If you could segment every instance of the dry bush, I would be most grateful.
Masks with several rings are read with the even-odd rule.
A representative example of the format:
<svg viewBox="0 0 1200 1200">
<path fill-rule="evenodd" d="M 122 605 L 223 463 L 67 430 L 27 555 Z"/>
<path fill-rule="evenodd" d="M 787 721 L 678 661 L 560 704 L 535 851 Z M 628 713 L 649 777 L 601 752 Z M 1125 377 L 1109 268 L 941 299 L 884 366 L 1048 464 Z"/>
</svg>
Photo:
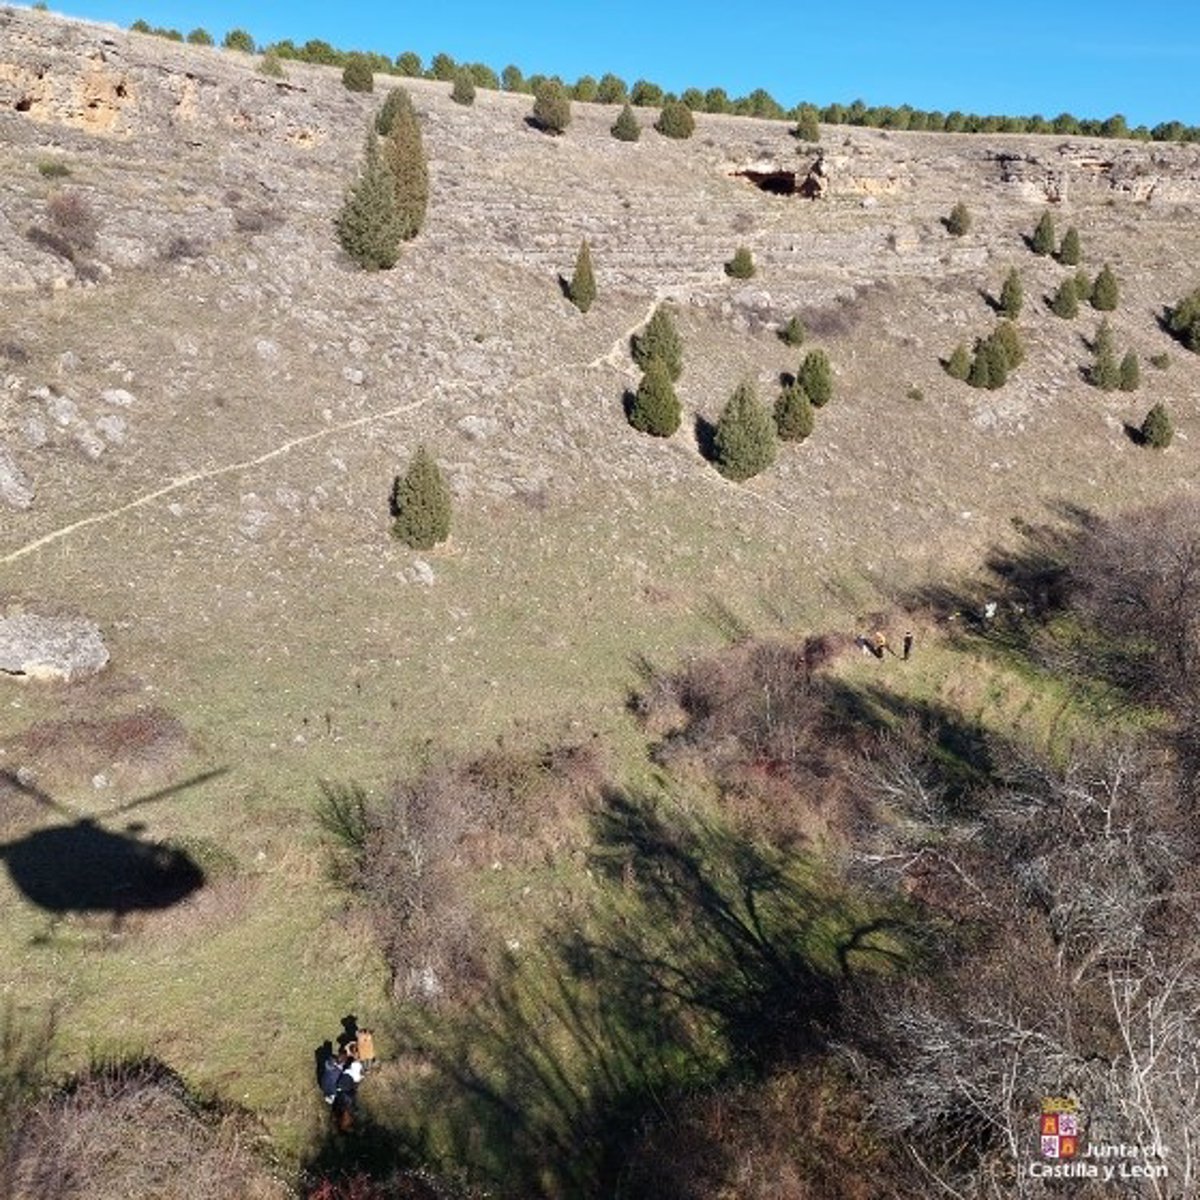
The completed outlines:
<svg viewBox="0 0 1200 1200">
<path fill-rule="evenodd" d="M 356 1172 L 310 1181 L 302 1189 L 303 1200 L 470 1200 L 477 1193 L 448 1183 L 423 1170 L 396 1171 L 382 1180 L 361 1172 Z"/>
<path fill-rule="evenodd" d="M 39 765 L 39 775 L 68 780 L 86 778 L 116 765 L 136 778 L 142 779 L 175 769 L 188 751 L 188 734 L 182 722 L 167 710 L 159 707 L 150 707 L 106 718 L 43 721 L 30 726 L 15 742 L 30 762 Z"/>
<path fill-rule="evenodd" d="M 882 1200 L 914 1194 L 892 1181 L 898 1167 L 889 1161 L 889 1151 L 865 1131 L 862 1097 L 831 1069 L 815 1067 L 776 1075 L 761 1082 L 720 1088 L 682 1102 L 648 1129 L 631 1145 L 625 1181 L 629 1195 L 652 1196 L 663 1200 L 819 1200 Z"/>
<path fill-rule="evenodd" d="M 48 198 L 46 205 L 52 231 L 67 242 L 77 252 L 94 250 L 99 227 L 99 220 L 90 202 L 80 191 L 58 191 Z"/>
<path fill-rule="evenodd" d="M 435 765 L 414 781 L 398 785 L 384 803 L 372 806 L 355 790 L 325 787 L 321 813 L 322 824 L 342 845 L 338 872 L 365 904 L 391 970 L 394 993 L 430 1001 L 474 991 L 486 979 L 486 957 L 479 917 L 472 895 L 475 874 L 494 860 L 527 862 L 534 856 L 553 856 L 581 820 L 589 798 L 598 791 L 603 773 L 591 747 L 561 747 L 542 752 L 512 752 L 498 749 L 468 761 Z"/>
<path fill-rule="evenodd" d="M 289 1194 L 258 1155 L 265 1136 L 245 1114 L 197 1099 L 174 1072 L 156 1060 L 147 1060 L 92 1068 L 28 1109 L 12 1143 L 4 1169 L 10 1200 L 115 1200 L 152 1196 L 159 1200 L 281 1200 Z"/>
<path fill-rule="evenodd" d="M 813 636 L 800 645 L 780 642 L 745 640 L 713 656 L 696 659 L 675 674 L 652 673 L 633 705 L 650 729 L 668 731 L 654 752 L 657 761 L 678 773 L 696 772 L 717 782 L 728 812 L 747 830 L 756 830 L 777 840 L 792 841 L 844 823 L 850 794 L 845 786 L 847 765 L 856 755 L 860 732 L 839 712 L 826 679 L 819 672 L 848 644 L 835 637 Z"/>
</svg>

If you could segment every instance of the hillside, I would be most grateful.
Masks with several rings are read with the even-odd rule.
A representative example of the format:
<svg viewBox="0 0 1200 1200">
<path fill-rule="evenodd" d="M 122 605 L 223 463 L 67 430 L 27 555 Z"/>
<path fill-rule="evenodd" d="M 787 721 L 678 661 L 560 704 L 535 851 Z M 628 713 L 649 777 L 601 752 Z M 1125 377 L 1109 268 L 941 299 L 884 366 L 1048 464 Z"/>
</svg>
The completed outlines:
<svg viewBox="0 0 1200 1200">
<path fill-rule="evenodd" d="M 812 170 L 819 157 L 779 123 L 699 114 L 691 141 L 612 139 L 616 109 L 577 103 L 566 136 L 551 139 L 528 125 L 529 97 L 480 91 L 473 108 L 451 103 L 448 84 L 406 80 L 422 124 L 432 186 L 427 226 L 391 272 L 363 274 L 338 249 L 331 226 L 390 78 L 366 96 L 347 93 L 336 70 L 290 63 L 282 82 L 257 73 L 257 57 L 183 45 L 25 10 L 3 10 L 0 25 L 0 610 L 84 616 L 100 625 L 112 660 L 104 673 L 66 686 L 0 677 L 0 767 L 77 814 L 106 815 L 149 793 L 169 793 L 135 813 L 150 838 L 185 838 L 238 869 L 226 890 L 116 933 L 95 919 L 56 925 L 3 881 L 0 983 L 33 1009 L 58 998 L 71 1051 L 152 1043 L 169 1062 L 254 1107 L 295 1142 L 311 1117 L 305 1054 L 338 1014 L 382 1002 L 378 958 L 325 879 L 311 812 L 318 779 L 355 780 L 372 791 L 432 751 L 564 730 L 624 749 L 641 742 L 625 708 L 640 657 L 668 666 L 740 629 L 793 634 L 821 626 L 854 634 L 907 590 L 977 566 L 992 546 L 1012 544 L 1014 521 L 1041 522 L 1075 508 L 1102 513 L 1195 488 L 1200 364 L 1159 327 L 1162 311 L 1200 283 L 1200 147 L 1009 135 L 912 134 L 823 126 L 819 198 L 770 194 L 746 176 Z M 750 378 L 769 402 L 800 358 L 775 333 L 796 312 L 835 366 L 835 393 L 810 438 L 746 485 L 727 483 L 697 451 L 696 418 L 714 420 L 739 380 Z M 1110 263 L 1121 284 L 1114 339 L 1142 359 L 1140 391 L 1100 393 L 1082 377 L 1099 313 L 1062 321 L 1043 302 L 1069 272 L 1024 244 L 1048 204 L 1059 228 L 1078 227 L 1089 272 Z M 622 416 L 622 394 L 638 382 L 627 342 L 662 299 L 674 300 L 684 344 L 683 428 L 665 442 L 636 435 Z M 453 485 L 456 523 L 448 546 L 418 556 L 388 537 L 387 492 L 419 442 L 436 454 Z M 938 360 L 995 325 L 988 303 L 1013 265 L 1024 277 L 1026 361 L 1001 391 L 976 391 L 947 377 Z M 29 236 L 59 190 L 81 195 L 99 221 L 83 271 Z M 583 316 L 561 296 L 582 236 L 591 242 L 599 299 Z M 1126 434 L 1156 400 L 1170 407 L 1177 439 L 1165 454 L 1141 449 Z M 728 279 L 722 265 L 744 243 L 759 267 L 747 284 Z M 42 820 L 9 792 L 5 838 Z M 959 199 L 972 209 L 972 231 L 953 239 L 942 221 Z M 264 1037 L 288 1070 L 257 1072 L 247 1062 Z M 97 933 L 114 953 L 89 956 Z"/>
</svg>

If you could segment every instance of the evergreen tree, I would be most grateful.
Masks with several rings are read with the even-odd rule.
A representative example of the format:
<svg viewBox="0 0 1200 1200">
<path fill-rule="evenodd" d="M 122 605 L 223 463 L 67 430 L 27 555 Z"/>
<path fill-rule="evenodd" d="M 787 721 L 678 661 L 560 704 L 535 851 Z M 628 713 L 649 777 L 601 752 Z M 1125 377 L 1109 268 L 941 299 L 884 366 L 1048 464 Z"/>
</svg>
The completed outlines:
<svg viewBox="0 0 1200 1200">
<path fill-rule="evenodd" d="M 800 104 L 796 111 L 797 124 L 793 134 L 798 140 L 808 143 L 816 143 L 820 141 L 819 116 L 817 109 L 812 104 Z"/>
<path fill-rule="evenodd" d="M 959 201 L 953 207 L 950 214 L 945 223 L 947 231 L 954 236 L 959 237 L 965 235 L 971 228 L 971 214 L 964 202 Z"/>
<path fill-rule="evenodd" d="M 643 331 L 632 338 L 632 353 L 635 363 L 645 371 L 651 359 L 660 358 L 668 370 L 672 382 L 678 379 L 683 371 L 682 344 L 668 308 L 660 304 Z"/>
<path fill-rule="evenodd" d="M 967 379 L 968 384 L 975 388 L 988 388 L 992 386 L 990 374 L 991 359 L 982 342 L 977 344 Z"/>
<path fill-rule="evenodd" d="M 437 464 L 423 446 L 419 446 L 404 476 L 397 476 L 393 484 L 391 499 L 391 511 L 393 519 L 392 534 L 414 550 L 428 550 L 449 537 L 451 518 L 451 497 L 449 489 Z"/>
<path fill-rule="evenodd" d="M 1105 264 L 1097 276 L 1091 290 L 1091 303 L 1094 308 L 1100 311 L 1113 311 L 1117 308 L 1119 300 L 1119 292 L 1117 280 L 1109 265 Z"/>
<path fill-rule="evenodd" d="M 281 79 L 286 77 L 286 73 L 279 55 L 273 50 L 268 50 L 262 57 L 257 68 L 258 73 L 271 78 Z"/>
<path fill-rule="evenodd" d="M 1085 270 L 1080 269 L 1073 278 L 1074 287 L 1079 303 L 1088 303 L 1092 295 L 1093 286 L 1090 278 Z"/>
<path fill-rule="evenodd" d="M 780 340 L 790 347 L 797 348 L 803 344 L 806 336 L 806 329 L 798 316 L 793 315 L 779 333 Z"/>
<path fill-rule="evenodd" d="M 452 82 L 458 72 L 458 67 L 453 57 L 443 52 L 439 52 L 434 55 L 427 74 L 429 78 L 444 82 Z"/>
<path fill-rule="evenodd" d="M 625 82 L 617 76 L 611 73 L 605 73 L 598 82 L 596 97 L 597 102 L 605 104 L 626 104 L 628 97 L 628 91 Z"/>
<path fill-rule="evenodd" d="M 360 53 L 353 53 L 348 56 L 343 70 L 342 81 L 346 89 L 353 92 L 366 93 L 372 92 L 374 87 L 374 74 L 370 60 L 364 55 Z"/>
<path fill-rule="evenodd" d="M 655 124 L 655 129 L 662 135 L 673 139 L 682 140 L 690 138 L 694 132 L 695 122 L 691 110 L 679 101 L 667 101 L 663 105 L 658 119 Z"/>
<path fill-rule="evenodd" d="M 738 386 L 722 412 L 717 424 L 714 442 L 718 470 L 727 478 L 737 482 L 747 480 L 770 466 L 776 455 L 776 431 L 771 416 L 759 402 L 752 384 L 745 382 Z"/>
<path fill-rule="evenodd" d="M 623 106 L 620 114 L 611 129 L 612 136 L 618 140 L 629 142 L 636 142 L 640 137 L 641 127 L 630 105 L 627 101 Z"/>
<path fill-rule="evenodd" d="M 1169 413 L 1165 406 L 1161 402 L 1155 404 L 1147 414 L 1140 428 L 1142 443 L 1153 448 L 1164 449 L 1169 446 L 1173 438 L 1173 427 Z"/>
<path fill-rule="evenodd" d="M 1035 230 L 1032 241 L 1032 249 L 1034 254 L 1041 256 L 1048 256 L 1053 254 L 1056 243 L 1053 219 L 1048 209 L 1043 214 Z"/>
<path fill-rule="evenodd" d="M 1106 392 L 1115 390 L 1120 384 L 1121 379 L 1120 368 L 1112 351 L 1106 345 L 1097 348 L 1092 366 L 1089 373 L 1089 381 L 1098 388 Z"/>
<path fill-rule="evenodd" d="M 572 99 L 587 103 L 595 102 L 598 94 L 598 84 L 594 77 L 585 74 L 579 78 L 572 89 Z"/>
<path fill-rule="evenodd" d="M 629 414 L 630 424 L 637 430 L 659 437 L 668 437 L 675 433 L 681 423 L 681 407 L 673 387 L 669 369 L 661 359 L 654 358 L 649 361 L 632 403 Z"/>
<path fill-rule="evenodd" d="M 1115 357 L 1115 345 L 1111 326 L 1107 318 L 1103 318 L 1098 327 L 1092 345 L 1093 353 L 1097 356 L 1104 356 Z"/>
<path fill-rule="evenodd" d="M 1065 319 L 1073 319 L 1078 315 L 1079 307 L 1079 299 L 1074 280 L 1065 280 L 1058 288 L 1051 303 L 1051 310 L 1057 315 Z"/>
<path fill-rule="evenodd" d="M 380 152 L 376 134 L 372 128 L 368 133 L 365 151 L 365 161 L 358 181 L 348 192 L 335 223 L 336 232 L 343 248 L 356 263 L 368 270 L 387 269 L 395 265 L 403 235 L 402 223 L 396 208 L 395 183 L 392 173 Z"/>
<path fill-rule="evenodd" d="M 533 111 L 533 119 L 545 132 L 556 135 L 563 133 L 570 123 L 571 117 L 571 101 L 564 85 L 558 80 L 551 79 L 542 81 L 536 90 Z"/>
<path fill-rule="evenodd" d="M 509 64 L 503 69 L 501 78 L 503 89 L 508 92 L 521 92 L 525 90 L 525 80 L 521 69 L 514 64 Z"/>
<path fill-rule="evenodd" d="M 1070 226 L 1063 237 L 1059 248 L 1058 257 L 1059 262 L 1066 266 L 1078 266 L 1081 260 L 1081 248 L 1079 236 L 1076 227 Z"/>
<path fill-rule="evenodd" d="M 742 246 L 737 249 L 733 258 L 725 263 L 724 268 L 726 274 L 730 277 L 741 280 L 748 279 L 754 276 L 756 270 L 750 250 L 746 246 Z"/>
<path fill-rule="evenodd" d="M 797 380 L 814 407 L 820 408 L 827 404 L 832 395 L 833 385 L 832 369 L 826 352 L 821 349 L 814 349 L 806 354 L 797 375 Z"/>
<path fill-rule="evenodd" d="M 1167 323 L 1169 329 L 1189 350 L 1200 351 L 1200 288 L 1185 297 L 1168 312 Z"/>
<path fill-rule="evenodd" d="M 1137 355 L 1129 350 L 1121 361 L 1119 372 L 1119 387 L 1121 391 L 1128 392 L 1136 391 L 1140 385 L 1140 367 Z"/>
<path fill-rule="evenodd" d="M 642 79 L 638 79 L 632 86 L 630 93 L 630 101 L 636 107 L 658 107 L 663 104 L 665 96 L 662 88 L 653 82 Z"/>
<path fill-rule="evenodd" d="M 812 434 L 815 421 L 815 413 L 812 405 L 802 387 L 797 383 L 792 383 L 783 389 L 775 404 L 774 413 L 775 426 L 779 439 L 787 441 L 802 441 Z"/>
<path fill-rule="evenodd" d="M 1023 304 L 1023 289 L 1020 276 L 1015 267 L 1010 269 L 1002 288 L 1000 299 L 1000 311 L 1008 318 L 1015 320 L 1020 314 Z"/>
<path fill-rule="evenodd" d="M 377 126 L 386 113 L 391 128 L 382 145 L 382 157 L 392 173 L 395 195 L 395 206 L 401 225 L 403 240 L 409 240 L 417 235 L 424 223 L 428 203 L 429 189 L 428 169 L 419 122 L 408 93 L 397 87 L 389 96 L 376 122 Z"/>
<path fill-rule="evenodd" d="M 212 46 L 214 41 L 210 33 L 205 29 L 201 27 L 197 27 L 189 32 L 186 39 L 189 44 L 207 46 Z"/>
<path fill-rule="evenodd" d="M 455 76 L 451 92 L 451 99 L 458 104 L 465 106 L 470 106 L 474 104 L 476 96 L 476 90 L 474 81 L 469 71 L 464 69 L 458 71 Z"/>
<path fill-rule="evenodd" d="M 959 343 L 945 364 L 945 370 L 952 378 L 962 381 L 966 381 L 971 372 L 972 364 L 970 353 L 965 344 Z"/>
<path fill-rule="evenodd" d="M 402 76 L 412 78 L 419 78 L 424 74 L 422 61 L 419 55 L 410 50 L 403 52 L 397 56 L 395 66 L 398 73 Z M 386 133 L 382 129 L 380 133 Z"/>
<path fill-rule="evenodd" d="M 596 287 L 588 241 L 585 237 L 581 243 L 578 253 L 573 275 L 568 287 L 568 296 L 572 303 L 584 314 L 588 311 L 596 297 Z"/>
<path fill-rule="evenodd" d="M 1014 370 L 1022 364 L 1025 358 L 1025 350 L 1019 331 L 1014 323 L 1008 320 L 1002 320 L 991 336 L 1003 350 L 1008 370 Z"/>
<path fill-rule="evenodd" d="M 978 353 L 986 356 L 988 371 L 988 388 L 995 390 L 1005 386 L 1010 369 L 1010 364 L 1005 346 L 1000 338 L 994 335 L 983 342 Z"/>
<path fill-rule="evenodd" d="M 237 28 L 227 32 L 222 42 L 223 48 L 241 51 L 247 53 L 253 53 L 255 49 L 255 43 L 253 37 L 243 29 Z"/>
</svg>

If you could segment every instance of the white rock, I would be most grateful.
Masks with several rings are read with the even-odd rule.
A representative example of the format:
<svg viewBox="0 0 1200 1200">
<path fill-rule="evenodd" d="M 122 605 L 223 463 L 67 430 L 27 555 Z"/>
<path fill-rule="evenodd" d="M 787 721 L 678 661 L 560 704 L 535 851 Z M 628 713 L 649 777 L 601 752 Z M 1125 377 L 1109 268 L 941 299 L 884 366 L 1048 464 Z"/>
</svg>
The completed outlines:
<svg viewBox="0 0 1200 1200">
<path fill-rule="evenodd" d="M 127 407 L 134 403 L 135 398 L 130 392 L 122 388 L 110 388 L 102 390 L 101 399 L 107 403 L 121 407 Z"/>
</svg>

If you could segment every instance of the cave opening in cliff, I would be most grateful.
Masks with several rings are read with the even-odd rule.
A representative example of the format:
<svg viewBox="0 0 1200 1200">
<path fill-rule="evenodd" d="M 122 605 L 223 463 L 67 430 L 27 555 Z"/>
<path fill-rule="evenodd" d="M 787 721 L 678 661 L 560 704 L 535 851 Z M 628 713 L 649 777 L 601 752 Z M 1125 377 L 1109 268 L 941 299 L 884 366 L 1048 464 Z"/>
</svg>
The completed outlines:
<svg viewBox="0 0 1200 1200">
<path fill-rule="evenodd" d="M 738 177 L 745 178 L 761 190 L 769 194 L 778 195 L 794 195 L 798 192 L 796 172 L 783 170 L 767 171 L 741 170 L 734 174 Z"/>
</svg>

